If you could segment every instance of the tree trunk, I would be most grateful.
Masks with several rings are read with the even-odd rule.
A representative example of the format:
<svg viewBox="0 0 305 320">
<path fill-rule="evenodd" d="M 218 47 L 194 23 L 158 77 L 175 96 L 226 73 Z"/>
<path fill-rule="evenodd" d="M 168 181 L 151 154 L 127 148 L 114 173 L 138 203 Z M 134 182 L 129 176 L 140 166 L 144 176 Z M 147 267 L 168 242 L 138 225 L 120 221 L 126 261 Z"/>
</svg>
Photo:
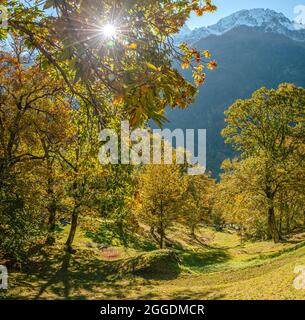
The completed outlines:
<svg viewBox="0 0 305 320">
<path fill-rule="evenodd" d="M 164 235 L 163 228 L 160 228 L 160 249 L 163 249 L 164 237 Z"/>
<path fill-rule="evenodd" d="M 55 243 L 55 239 L 54 234 L 56 226 L 56 206 L 53 202 L 50 206 L 49 211 L 48 229 L 48 235 L 46 240 L 46 244 L 51 245 L 52 245 Z"/>
<path fill-rule="evenodd" d="M 274 209 L 273 205 L 269 207 L 268 212 L 268 225 L 269 233 L 271 237 L 275 243 L 278 243 L 280 239 L 280 235 L 276 225 L 275 215 L 274 213 Z"/>
<path fill-rule="evenodd" d="M 163 249 L 164 237 L 164 233 L 163 216 L 163 203 L 161 199 L 160 217 L 160 228 L 159 232 L 160 236 L 160 249 Z"/>
<path fill-rule="evenodd" d="M 286 226 L 286 233 L 289 234 L 291 230 L 290 225 L 290 216 L 287 217 Z"/>
<path fill-rule="evenodd" d="M 196 239 L 195 228 L 196 230 L 196 226 L 194 223 L 191 227 L 191 237 L 194 239 Z"/>
<path fill-rule="evenodd" d="M 122 240 L 124 247 L 127 247 L 128 246 L 128 242 L 124 226 L 124 222 L 120 220 L 121 221 L 117 221 L 118 228 L 120 236 L 121 241 Z"/>
<path fill-rule="evenodd" d="M 49 212 L 48 229 L 48 236 L 46 240 L 46 244 L 51 245 L 55 244 L 55 239 L 54 234 L 56 226 L 56 219 L 57 203 L 54 192 L 54 180 L 52 176 L 53 168 L 53 163 L 51 159 L 49 157 L 49 150 L 46 145 L 44 141 L 43 143 L 43 144 L 47 161 L 48 176 L 49 174 L 47 181 L 48 206 L 47 207 Z"/>
<path fill-rule="evenodd" d="M 279 231 L 279 234 L 282 234 L 282 230 L 283 220 L 283 212 L 281 207 L 281 209 L 279 221 L 279 229 L 278 227 Z"/>
<path fill-rule="evenodd" d="M 266 197 L 268 201 L 268 228 L 269 238 L 273 240 L 276 243 L 278 243 L 280 239 L 280 235 L 276 223 L 275 213 L 274 202 L 275 193 L 272 189 L 270 185 L 272 183 L 268 182 L 266 188 Z M 269 181 L 269 179 L 266 180 Z"/>
<path fill-rule="evenodd" d="M 78 221 L 79 211 L 80 205 L 76 204 L 74 207 L 72 215 L 71 224 L 69 235 L 65 245 L 66 245 L 66 251 L 70 253 L 75 253 L 75 250 L 73 250 L 72 246 L 74 239 L 77 227 Z"/>
</svg>

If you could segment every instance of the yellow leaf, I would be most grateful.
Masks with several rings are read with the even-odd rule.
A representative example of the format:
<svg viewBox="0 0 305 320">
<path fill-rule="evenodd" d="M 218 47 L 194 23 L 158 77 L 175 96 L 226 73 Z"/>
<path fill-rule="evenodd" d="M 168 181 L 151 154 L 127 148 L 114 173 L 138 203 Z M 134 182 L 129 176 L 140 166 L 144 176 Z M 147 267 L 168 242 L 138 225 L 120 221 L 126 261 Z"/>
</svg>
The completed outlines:
<svg viewBox="0 0 305 320">
<path fill-rule="evenodd" d="M 124 96 L 120 95 L 116 95 L 118 96 L 115 96 L 113 103 L 114 105 L 118 105 L 122 103 L 124 99 Z"/>
<path fill-rule="evenodd" d="M 161 68 L 159 68 L 150 63 L 147 62 L 146 64 L 149 68 L 159 72 L 161 71 Z"/>
<path fill-rule="evenodd" d="M 191 65 L 187 62 L 183 62 L 181 65 L 182 69 L 188 69 L 190 66 Z"/>
<path fill-rule="evenodd" d="M 208 69 L 213 70 L 218 66 L 216 61 L 212 61 L 207 64 Z"/>
<path fill-rule="evenodd" d="M 135 43 L 132 43 L 128 45 L 127 48 L 132 50 L 136 50 L 138 47 L 139 46 Z"/>
<path fill-rule="evenodd" d="M 204 56 L 207 58 L 211 58 L 211 55 L 209 51 L 208 50 L 204 50 L 206 51 L 203 51 Z"/>
</svg>

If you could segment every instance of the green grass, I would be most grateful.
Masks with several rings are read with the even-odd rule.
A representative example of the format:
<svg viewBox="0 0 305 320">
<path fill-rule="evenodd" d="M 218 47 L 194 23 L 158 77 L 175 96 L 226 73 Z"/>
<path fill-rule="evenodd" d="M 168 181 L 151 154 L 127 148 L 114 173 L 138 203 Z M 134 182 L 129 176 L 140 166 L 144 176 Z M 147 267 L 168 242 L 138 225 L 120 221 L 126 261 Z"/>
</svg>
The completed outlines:
<svg viewBox="0 0 305 320">
<path fill-rule="evenodd" d="M 207 228 L 199 227 L 194 240 L 183 227 L 177 223 L 167 236 L 175 251 L 180 257 L 179 263 L 169 255 L 170 251 L 155 250 L 154 244 L 139 236 L 132 248 L 124 248 L 116 238 L 102 229 L 97 236 L 82 230 L 78 230 L 75 241 L 76 255 L 65 254 L 62 249 L 68 230 L 64 229 L 58 235 L 57 244 L 53 247 L 44 248 L 20 271 L 16 270 L 9 273 L 9 288 L 7 292 L 1 291 L 2 298 L 16 299 L 305 299 L 305 290 L 297 290 L 293 287 L 294 269 L 296 265 L 305 265 L 305 234 L 298 234 L 282 243 L 276 244 L 267 241 L 255 242 L 241 242 L 237 234 L 226 232 L 217 232 Z M 110 246 L 102 250 L 97 247 L 102 243 Z"/>
</svg>

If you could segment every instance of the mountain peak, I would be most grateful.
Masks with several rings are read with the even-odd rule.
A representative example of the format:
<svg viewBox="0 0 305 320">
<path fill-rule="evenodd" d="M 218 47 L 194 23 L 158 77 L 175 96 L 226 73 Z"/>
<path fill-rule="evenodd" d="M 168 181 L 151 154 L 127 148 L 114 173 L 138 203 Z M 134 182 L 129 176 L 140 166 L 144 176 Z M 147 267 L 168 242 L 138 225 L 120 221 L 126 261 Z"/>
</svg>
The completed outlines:
<svg viewBox="0 0 305 320">
<path fill-rule="evenodd" d="M 220 29 L 220 31 L 227 31 L 237 26 L 244 25 L 251 27 L 258 27 L 267 26 L 271 27 L 275 25 L 280 25 L 285 27 L 289 29 L 293 29 L 293 23 L 286 17 L 282 14 L 270 9 L 262 9 L 258 9 L 242 10 L 232 14 L 229 16 L 220 20 L 217 24 L 210 27 L 216 29 Z"/>
<path fill-rule="evenodd" d="M 291 21 L 282 14 L 283 13 L 278 13 L 272 10 L 268 9 L 253 9 L 249 10 L 242 10 L 232 14 L 229 16 L 220 20 L 217 24 L 218 25 L 222 25 L 226 23 L 230 23 L 245 24 L 249 25 L 258 26 L 266 22 L 269 22 L 275 19 L 282 22 L 289 22 Z"/>
<path fill-rule="evenodd" d="M 202 38 L 204 38 L 210 35 L 220 35 L 225 33 L 236 27 L 242 26 L 246 26 L 254 28 L 260 28 L 266 31 L 285 35 L 295 40 L 301 41 L 305 41 L 305 26 L 296 22 L 292 21 L 283 14 L 270 9 L 257 8 L 248 10 L 244 9 L 234 13 L 222 19 L 217 23 L 208 27 L 197 28 L 190 32 L 184 32 L 178 35 L 177 39 L 193 43 L 198 41 Z"/>
<path fill-rule="evenodd" d="M 266 8 L 255 8 L 253 9 L 243 9 L 232 14 L 228 17 L 233 16 L 250 16 L 255 19 L 260 19 L 262 18 L 267 20 L 271 18 L 269 17 L 274 17 L 280 19 L 282 18 L 290 20 L 283 14 L 284 13 L 274 11 L 274 10 Z"/>
</svg>

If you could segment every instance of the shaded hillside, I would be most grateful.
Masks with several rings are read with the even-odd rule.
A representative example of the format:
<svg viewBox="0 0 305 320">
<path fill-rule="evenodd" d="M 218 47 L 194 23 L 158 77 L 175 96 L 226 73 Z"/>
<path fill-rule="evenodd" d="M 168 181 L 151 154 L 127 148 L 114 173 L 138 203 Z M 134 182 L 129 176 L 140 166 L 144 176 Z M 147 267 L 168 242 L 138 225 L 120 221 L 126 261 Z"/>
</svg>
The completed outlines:
<svg viewBox="0 0 305 320">
<path fill-rule="evenodd" d="M 165 126 L 169 128 L 195 128 L 206 128 L 208 132 L 208 152 L 207 156 L 208 170 L 212 170 L 216 176 L 219 172 L 219 167 L 225 158 L 232 155 L 230 148 L 224 144 L 220 133 L 224 125 L 224 112 L 236 99 L 249 97 L 254 91 L 263 86 L 270 88 L 276 87 L 283 82 L 290 82 L 300 86 L 305 86 L 305 43 L 295 41 L 279 34 L 267 33 L 263 29 L 240 26 L 220 36 L 211 36 L 200 41 L 194 45 L 199 49 L 209 49 L 219 64 L 219 69 L 208 74 L 206 85 L 202 86 L 194 104 L 186 110 L 180 110 L 168 111 L 167 116 L 170 122 Z M 191 76 L 188 71 L 187 77 L 191 80 Z"/>
</svg>

